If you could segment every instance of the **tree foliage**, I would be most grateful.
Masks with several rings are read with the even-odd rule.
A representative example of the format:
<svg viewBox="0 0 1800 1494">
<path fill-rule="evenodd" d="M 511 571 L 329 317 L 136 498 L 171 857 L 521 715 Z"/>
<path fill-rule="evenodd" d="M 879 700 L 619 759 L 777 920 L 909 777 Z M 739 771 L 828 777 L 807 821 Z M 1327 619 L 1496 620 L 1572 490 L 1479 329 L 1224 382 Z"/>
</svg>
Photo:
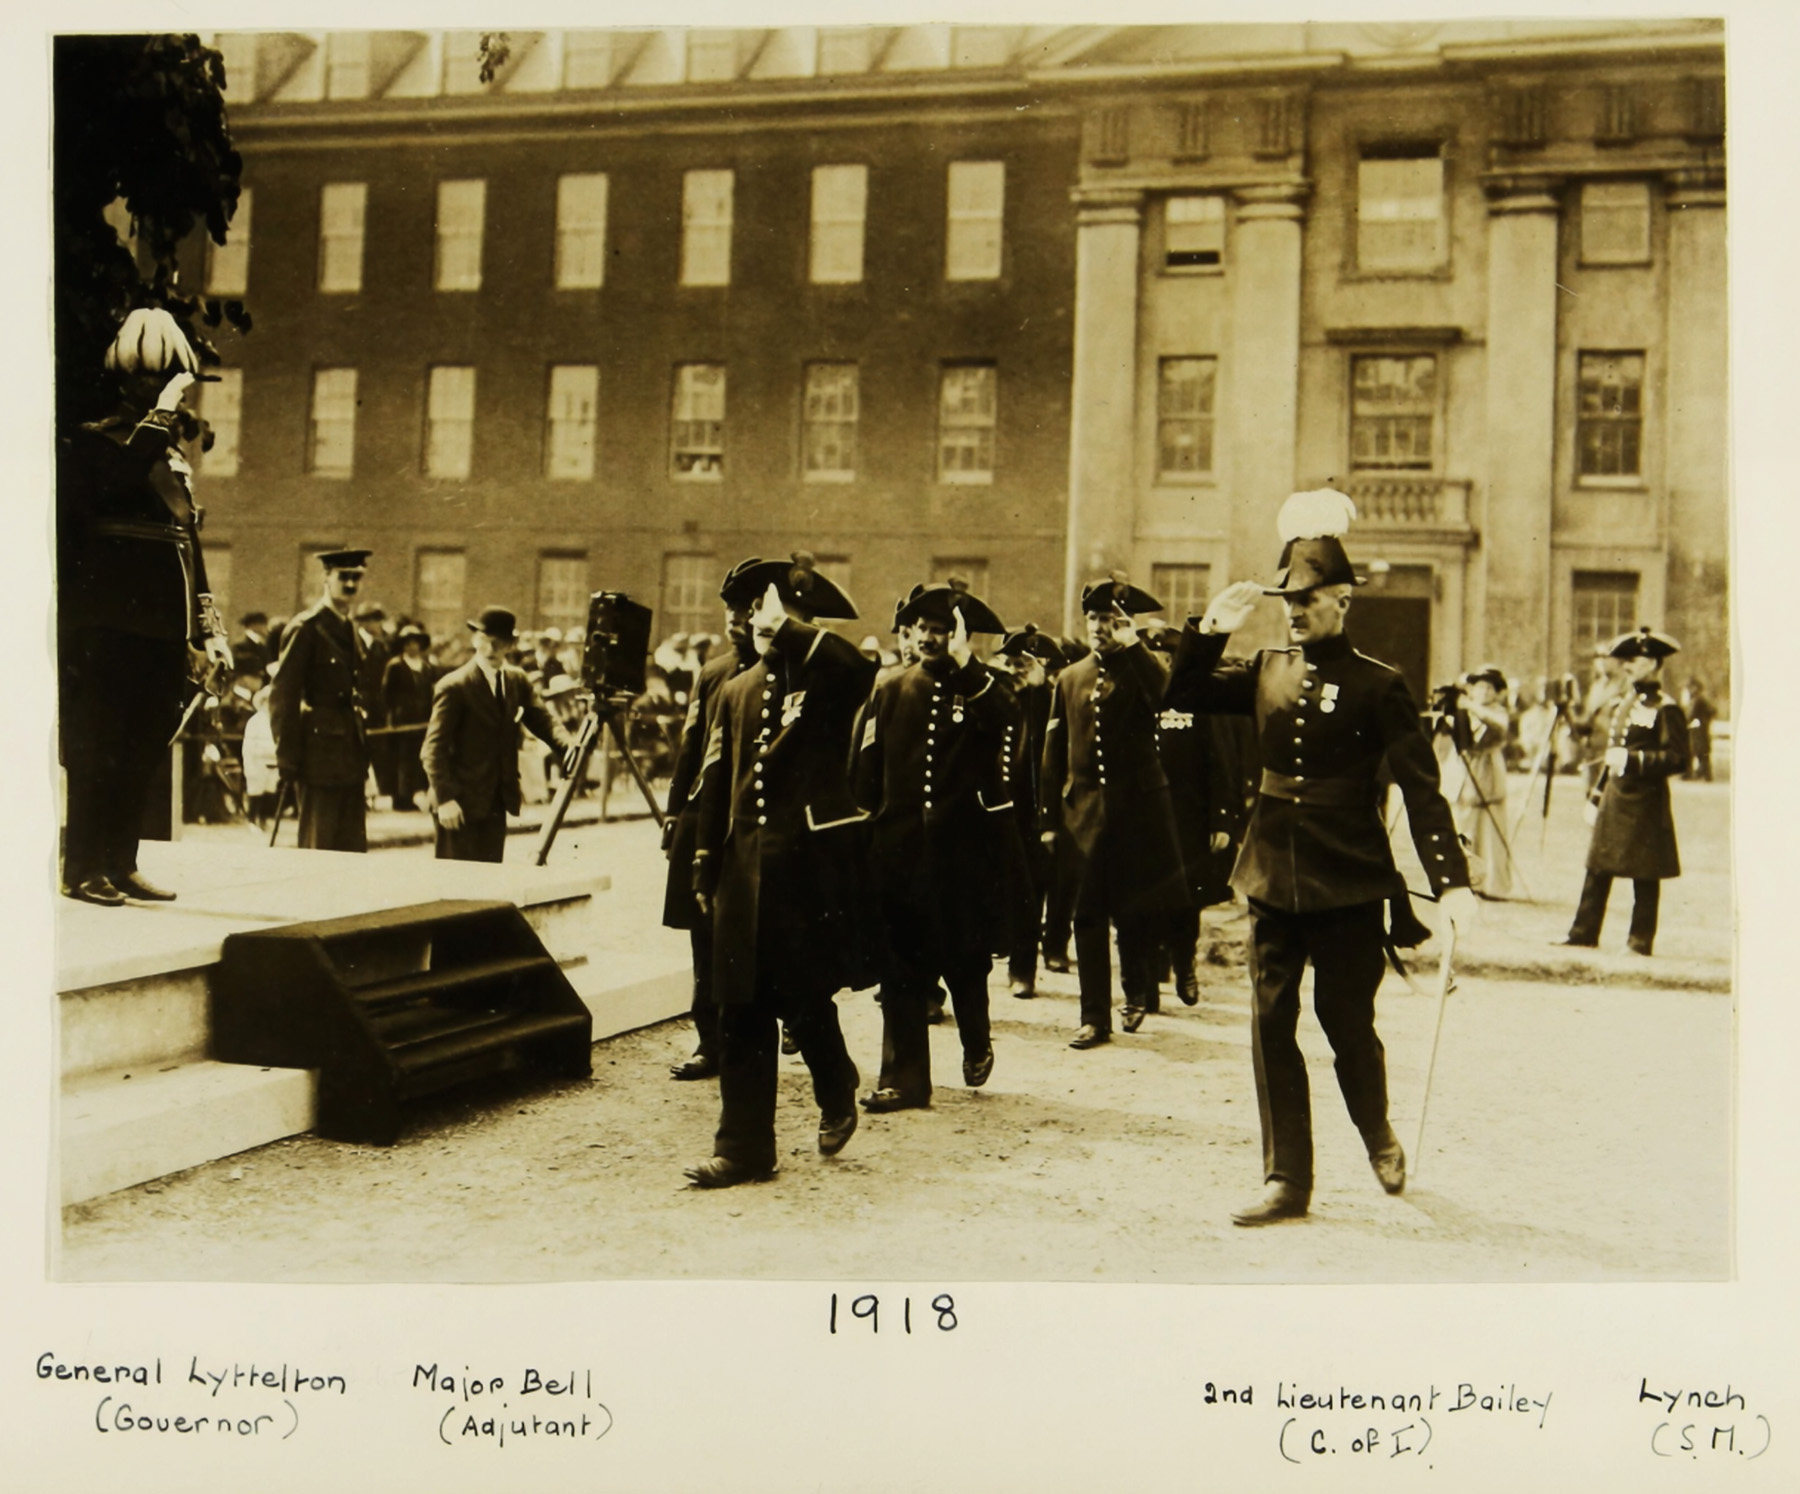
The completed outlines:
<svg viewBox="0 0 1800 1494">
<path fill-rule="evenodd" d="M 223 245 L 239 198 L 242 159 L 232 145 L 223 94 L 226 79 L 222 55 L 192 35 L 63 35 L 55 38 L 53 57 L 53 216 L 58 426 L 89 417 L 111 397 L 102 369 L 103 354 L 126 314 L 136 306 L 161 306 L 172 313 L 206 364 L 221 361 L 202 328 L 228 323 L 246 333 L 251 320 L 240 302 L 210 300 L 191 293 L 179 279 L 180 246 L 200 228 Z M 124 245 L 105 214 L 114 201 L 122 201 L 136 229 L 135 253 Z"/>
</svg>

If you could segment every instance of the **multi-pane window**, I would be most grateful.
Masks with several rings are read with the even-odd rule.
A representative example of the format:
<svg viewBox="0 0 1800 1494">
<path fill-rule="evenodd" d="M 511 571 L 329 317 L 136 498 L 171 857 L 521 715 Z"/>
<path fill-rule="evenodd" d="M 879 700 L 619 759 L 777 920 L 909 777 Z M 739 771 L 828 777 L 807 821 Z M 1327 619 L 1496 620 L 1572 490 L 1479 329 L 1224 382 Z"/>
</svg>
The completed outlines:
<svg viewBox="0 0 1800 1494">
<path fill-rule="evenodd" d="M 558 182 L 557 223 L 554 278 L 557 288 L 597 288 L 604 283 L 608 178 L 603 172 L 561 175 Z"/>
<path fill-rule="evenodd" d="M 588 582 L 589 562 L 585 552 L 541 553 L 538 562 L 537 587 L 537 625 L 541 628 L 555 627 L 566 633 L 584 631 L 590 595 Z"/>
<path fill-rule="evenodd" d="M 1173 625 L 1181 627 L 1187 618 L 1204 615 L 1209 598 L 1210 568 L 1207 564 L 1154 564 L 1151 573 L 1151 592 L 1162 605 L 1162 616 Z"/>
<path fill-rule="evenodd" d="M 1210 269 L 1223 264 L 1226 216 L 1224 198 L 1217 196 L 1179 196 L 1168 199 L 1165 207 L 1164 230 L 1164 264 L 1168 269 Z"/>
<path fill-rule="evenodd" d="M 472 30 L 452 30 L 444 32 L 442 90 L 445 95 L 464 95 L 485 92 L 493 85 L 480 81 L 482 61 L 481 44 L 482 32 Z"/>
<path fill-rule="evenodd" d="M 802 432 L 802 465 L 804 478 L 809 481 L 850 481 L 856 476 L 859 411 L 859 365 L 848 362 L 814 362 L 805 366 Z"/>
<path fill-rule="evenodd" d="M 948 167 L 946 279 L 953 280 L 997 279 L 1001 273 L 1005 172 L 1004 161 L 958 161 Z"/>
<path fill-rule="evenodd" d="M 813 283 L 857 283 L 863 279 L 865 229 L 868 173 L 865 164 L 817 166 L 812 174 L 809 276 Z"/>
<path fill-rule="evenodd" d="M 1641 470 L 1645 354 L 1641 351 L 1583 351 L 1578 358 L 1577 476 L 1583 478 L 1638 477 Z"/>
<path fill-rule="evenodd" d="M 422 624 L 435 641 L 465 635 L 464 623 L 469 614 L 465 604 L 467 559 L 465 551 L 450 549 L 438 550 L 426 549 L 417 553 L 415 578 L 416 612 Z"/>
<path fill-rule="evenodd" d="M 1639 576 L 1635 572 L 1577 571 L 1571 577 L 1571 654 L 1573 670 L 1578 672 L 1589 665 L 1596 646 L 1605 644 L 1637 625 Z"/>
<path fill-rule="evenodd" d="M 1580 203 L 1580 242 L 1581 262 L 1586 265 L 1645 264 L 1651 257 L 1649 184 L 1641 182 L 1592 182 L 1583 184 Z"/>
<path fill-rule="evenodd" d="M 334 367 L 315 369 L 311 407 L 311 435 L 309 469 L 316 476 L 347 477 L 353 474 L 357 394 L 357 372 L 356 368 Z"/>
<path fill-rule="evenodd" d="M 685 172 L 683 190 L 683 220 L 680 283 L 685 286 L 721 286 L 729 284 L 731 247 L 734 173 L 729 170 L 708 169 Z"/>
<path fill-rule="evenodd" d="M 551 367 L 548 396 L 546 435 L 546 476 L 556 479 L 587 479 L 594 476 L 599 372 L 597 365 L 560 365 Z"/>
<path fill-rule="evenodd" d="M 1356 356 L 1352 360 L 1350 434 L 1351 467 L 1360 470 L 1430 470 L 1434 463 L 1434 426 L 1437 408 L 1436 355 L 1381 355 Z"/>
<path fill-rule="evenodd" d="M 1173 357 L 1160 359 L 1158 398 L 1158 470 L 1163 477 L 1178 479 L 1212 472 L 1217 359 L 1213 357 Z"/>
<path fill-rule="evenodd" d="M 726 402 L 726 370 L 723 364 L 697 363 L 676 366 L 671 427 L 671 474 L 677 478 L 692 480 L 718 480 L 723 476 Z"/>
<path fill-rule="evenodd" d="M 820 27 L 817 36 L 817 73 L 822 76 L 843 73 L 862 73 L 870 69 L 870 27 Z"/>
<path fill-rule="evenodd" d="M 425 471 L 431 477 L 459 479 L 468 477 L 471 469 L 475 405 L 476 370 L 469 366 L 438 366 L 431 368 L 428 385 Z"/>
<path fill-rule="evenodd" d="M 733 30 L 698 29 L 687 32 L 687 77 L 689 82 L 728 81 L 736 77 L 738 69 L 738 32 Z"/>
<path fill-rule="evenodd" d="M 241 297 L 247 290 L 252 218 L 252 190 L 244 187 L 240 192 L 236 207 L 228 227 L 227 239 L 223 245 L 208 240 L 208 260 L 205 287 L 210 295 Z"/>
<path fill-rule="evenodd" d="M 710 554 L 669 553 L 664 555 L 661 620 L 657 630 L 664 639 L 678 632 L 692 633 L 712 631 L 719 620 L 717 564 Z"/>
<path fill-rule="evenodd" d="M 931 560 L 931 580 L 935 583 L 953 582 L 966 589 L 980 599 L 987 600 L 990 577 L 988 558 L 976 556 L 938 556 Z"/>
<path fill-rule="evenodd" d="M 485 211 L 485 181 L 481 179 L 444 180 L 438 184 L 436 230 L 436 288 L 441 291 L 471 291 L 480 289 L 482 274 L 482 251 Z"/>
<path fill-rule="evenodd" d="M 213 446 L 202 456 L 202 472 L 209 477 L 229 477 L 238 474 L 241 422 L 242 370 L 234 368 L 215 369 L 207 381 L 201 385 L 200 414 L 213 432 Z"/>
<path fill-rule="evenodd" d="M 258 39 L 256 34 L 247 32 L 215 33 L 211 43 L 221 53 L 226 73 L 226 91 L 232 106 L 254 101 L 256 94 Z"/>
<path fill-rule="evenodd" d="M 938 479 L 943 483 L 991 484 L 995 469 L 996 398 L 997 372 L 993 364 L 953 364 L 942 367 L 940 387 Z"/>
<path fill-rule="evenodd" d="M 325 184 L 321 191 L 319 270 L 319 289 L 324 292 L 353 293 L 362 289 L 367 184 L 362 182 L 338 182 Z"/>
<path fill-rule="evenodd" d="M 569 89 L 594 89 L 608 86 L 612 76 L 614 57 L 612 33 L 605 31 L 565 31 L 563 35 L 563 87 Z"/>
<path fill-rule="evenodd" d="M 332 99 L 359 99 L 369 97 L 371 81 L 372 32 L 364 31 L 345 31 L 329 33 L 327 47 L 326 95 Z"/>
<path fill-rule="evenodd" d="M 1357 204 L 1357 266 L 1364 272 L 1425 272 L 1442 268 L 1448 256 L 1448 237 L 1444 190 L 1444 162 L 1437 146 L 1426 148 L 1365 153 L 1358 163 Z"/>
</svg>

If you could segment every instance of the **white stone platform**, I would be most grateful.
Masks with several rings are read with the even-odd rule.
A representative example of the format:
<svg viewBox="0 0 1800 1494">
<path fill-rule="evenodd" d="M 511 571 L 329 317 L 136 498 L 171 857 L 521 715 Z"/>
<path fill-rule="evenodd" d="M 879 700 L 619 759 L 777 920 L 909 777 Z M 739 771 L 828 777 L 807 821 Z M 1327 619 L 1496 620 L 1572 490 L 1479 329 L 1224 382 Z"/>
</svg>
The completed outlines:
<svg viewBox="0 0 1800 1494">
<path fill-rule="evenodd" d="M 611 876 L 521 863 L 493 865 L 267 848 L 249 841 L 239 844 L 143 843 L 143 871 L 150 880 L 180 893 L 176 903 L 106 909 L 60 899 L 57 928 L 57 977 L 62 1094 L 58 1146 L 62 1202 L 75 1203 L 312 1128 L 315 1074 L 217 1063 L 206 1058 L 210 972 L 229 933 L 453 899 L 504 899 L 520 907 L 591 1009 L 595 1041 L 685 1012 L 689 999 L 688 967 L 663 950 L 645 954 L 642 940 L 606 913 Z"/>
</svg>

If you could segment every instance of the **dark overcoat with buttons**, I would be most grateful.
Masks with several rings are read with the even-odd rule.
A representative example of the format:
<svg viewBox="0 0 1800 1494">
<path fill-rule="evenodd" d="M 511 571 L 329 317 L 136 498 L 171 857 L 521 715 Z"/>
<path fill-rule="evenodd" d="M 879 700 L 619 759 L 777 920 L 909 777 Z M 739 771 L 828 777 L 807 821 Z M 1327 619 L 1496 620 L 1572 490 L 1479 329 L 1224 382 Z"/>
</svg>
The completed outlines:
<svg viewBox="0 0 1800 1494">
<path fill-rule="evenodd" d="M 703 764 L 696 846 L 709 865 L 702 875 L 714 883 L 715 996 L 721 1007 L 752 1003 L 760 986 L 811 997 L 874 984 L 878 976 L 867 931 L 869 912 L 865 816 L 852 795 L 848 776 L 854 727 L 878 666 L 839 636 L 789 620 L 778 631 L 767 655 L 723 685 Z"/>
<path fill-rule="evenodd" d="M 667 797 L 666 813 L 675 823 L 670 846 L 662 923 L 669 928 L 692 929 L 701 919 L 693 888 L 693 865 L 699 814 L 698 789 L 710 731 L 723 686 L 746 667 L 734 646 L 728 643 L 709 657 L 699 672 L 691 693 Z"/>
<path fill-rule="evenodd" d="M 1675 878 L 1680 875 L 1680 861 L 1670 800 L 1669 779 L 1686 771 L 1689 760 L 1689 735 L 1683 711 L 1653 679 L 1639 682 L 1613 705 L 1604 723 L 1606 748 L 1623 747 L 1628 754 L 1624 771 L 1607 770 L 1599 795 L 1599 806 L 1587 861 L 1588 871 L 1640 880 Z"/>
<path fill-rule="evenodd" d="M 984 958 L 1004 930 L 1009 851 L 1016 839 L 1006 756 L 1017 718 L 1016 704 L 983 662 L 973 659 L 958 670 L 946 659 L 941 667 L 928 662 L 912 666 L 878 685 L 862 719 L 852 780 L 858 803 L 869 812 L 872 866 L 890 925 L 896 909 L 927 910 L 939 951 L 952 956 Z"/>
<path fill-rule="evenodd" d="M 1168 776 L 1179 845 L 1190 892 L 1196 905 L 1203 907 L 1230 900 L 1230 852 L 1216 853 L 1210 848 L 1213 833 L 1225 833 L 1233 844 L 1241 840 L 1244 815 L 1238 788 L 1221 746 L 1227 739 L 1217 728 L 1220 719 L 1167 707 L 1158 718 L 1158 749 Z"/>
<path fill-rule="evenodd" d="M 353 624 L 321 599 L 292 619 L 284 631 L 279 668 L 271 688 L 270 713 L 281 774 L 320 788 L 362 786 L 369 768 L 365 722 L 366 703 L 361 698 L 360 640 Z"/>
<path fill-rule="evenodd" d="M 1077 910 L 1131 916 L 1173 911 L 1190 906 L 1166 770 L 1156 741 L 1167 672 L 1141 641 L 1110 654 L 1092 653 L 1061 672 L 1057 679 L 1046 729 L 1039 813 L 1039 831 L 1064 831 L 1078 854 L 1084 887 L 1077 895 Z M 1092 906 L 1086 884 L 1097 869 L 1109 903 L 1103 910 Z M 1105 854 L 1105 867 L 1095 868 L 1095 856 Z"/>
<path fill-rule="evenodd" d="M 1234 888 L 1262 904 L 1291 913 L 1315 912 L 1395 897 L 1406 890 L 1391 851 L 1382 811 L 1384 771 L 1403 794 L 1413 840 L 1433 894 L 1469 883 L 1466 861 L 1439 785 L 1438 765 L 1405 681 L 1396 669 L 1355 651 L 1345 633 L 1290 649 L 1263 650 L 1250 659 L 1223 659 L 1227 634 L 1203 634 L 1190 625 L 1178 644 L 1166 699 L 1172 709 L 1255 716 L 1262 759 L 1261 788 L 1232 877 Z"/>
</svg>

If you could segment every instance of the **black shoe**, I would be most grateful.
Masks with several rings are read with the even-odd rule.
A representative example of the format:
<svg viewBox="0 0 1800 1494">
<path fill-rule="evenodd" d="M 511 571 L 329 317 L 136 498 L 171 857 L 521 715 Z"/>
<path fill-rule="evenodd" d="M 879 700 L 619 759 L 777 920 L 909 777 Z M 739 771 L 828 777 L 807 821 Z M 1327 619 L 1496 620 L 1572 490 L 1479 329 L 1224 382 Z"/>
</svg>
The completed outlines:
<svg viewBox="0 0 1800 1494">
<path fill-rule="evenodd" d="M 944 1000 L 940 998 L 934 998 L 928 1001 L 926 1013 L 926 1021 L 928 1025 L 939 1025 L 943 1023 L 946 1013 Z"/>
<path fill-rule="evenodd" d="M 718 1189 L 746 1183 L 766 1181 L 776 1175 L 774 1166 L 756 1167 L 724 1157 L 714 1156 L 697 1165 L 684 1169 L 685 1175 L 695 1187 L 706 1189 Z"/>
<path fill-rule="evenodd" d="M 1231 1222 L 1240 1227 L 1256 1227 L 1305 1217 L 1309 1207 L 1309 1194 L 1292 1184 L 1277 1181 L 1269 1184 L 1263 1196 L 1255 1202 L 1233 1212 Z"/>
<path fill-rule="evenodd" d="M 1092 1048 L 1111 1041 L 1111 1032 L 1107 1029 L 1102 1029 L 1090 1024 L 1083 1024 L 1069 1044 L 1071 1048 L 1083 1050 Z"/>
<path fill-rule="evenodd" d="M 1402 1147 L 1396 1139 L 1369 1153 L 1371 1166 L 1384 1191 L 1391 1195 L 1397 1195 L 1403 1192 L 1406 1179 L 1406 1160 Z"/>
<path fill-rule="evenodd" d="M 1552 943 L 1557 947 L 1592 948 L 1597 948 L 1597 939 L 1586 939 L 1571 935 Z"/>
<path fill-rule="evenodd" d="M 980 1058 L 972 1060 L 965 1057 L 963 1063 L 963 1075 L 965 1084 L 972 1088 L 983 1087 L 992 1073 L 995 1060 L 994 1050 L 990 1042 L 985 1052 Z"/>
<path fill-rule="evenodd" d="M 1010 995 L 1016 999 L 1033 999 L 1038 995 L 1032 982 L 1015 979 L 1010 982 Z"/>
<path fill-rule="evenodd" d="M 95 874 L 72 886 L 64 885 L 61 892 L 65 896 L 99 906 L 115 907 L 125 905 L 128 898 L 103 875 Z"/>
<path fill-rule="evenodd" d="M 1056 973 L 1068 973 L 1071 968 L 1070 960 L 1064 952 L 1056 954 L 1046 954 L 1043 961 L 1045 970 Z"/>
<path fill-rule="evenodd" d="M 1631 952 L 1641 956 L 1648 957 L 1652 956 L 1653 941 L 1635 936 L 1629 936 L 1627 942 L 1627 949 Z"/>
<path fill-rule="evenodd" d="M 672 1078 L 678 1080 L 702 1080 L 717 1077 L 719 1070 L 717 1062 L 712 1056 L 697 1053 L 691 1057 L 681 1062 L 671 1065 L 669 1071 Z"/>
<path fill-rule="evenodd" d="M 916 1099 L 908 1097 L 893 1089 L 881 1087 L 862 1097 L 859 1102 L 863 1108 L 873 1114 L 889 1113 L 911 1108 L 926 1108 L 929 1103 L 928 1099 Z"/>
<path fill-rule="evenodd" d="M 784 1055 L 794 1055 L 800 1053 L 800 1046 L 798 1042 L 790 1033 L 784 1023 L 781 1028 L 780 1052 Z"/>
<path fill-rule="evenodd" d="M 857 1129 L 859 1118 L 855 1105 L 851 1104 L 840 1115 L 822 1115 L 818 1133 L 818 1150 L 822 1155 L 832 1156 L 842 1151 Z"/>
<path fill-rule="evenodd" d="M 1183 1005 L 1194 1006 L 1199 1002 L 1199 983 L 1196 970 L 1191 965 L 1176 973 L 1175 982 L 1176 993 Z"/>
<path fill-rule="evenodd" d="M 1140 1029 L 1148 1013 L 1148 1008 L 1129 1004 L 1122 1008 L 1121 1017 L 1121 1028 L 1128 1033 L 1135 1033 Z"/>
<path fill-rule="evenodd" d="M 116 890 L 130 899 L 145 901 L 174 901 L 176 893 L 158 887 L 144 879 L 136 870 L 124 874 L 112 876 L 108 879 Z"/>
</svg>

